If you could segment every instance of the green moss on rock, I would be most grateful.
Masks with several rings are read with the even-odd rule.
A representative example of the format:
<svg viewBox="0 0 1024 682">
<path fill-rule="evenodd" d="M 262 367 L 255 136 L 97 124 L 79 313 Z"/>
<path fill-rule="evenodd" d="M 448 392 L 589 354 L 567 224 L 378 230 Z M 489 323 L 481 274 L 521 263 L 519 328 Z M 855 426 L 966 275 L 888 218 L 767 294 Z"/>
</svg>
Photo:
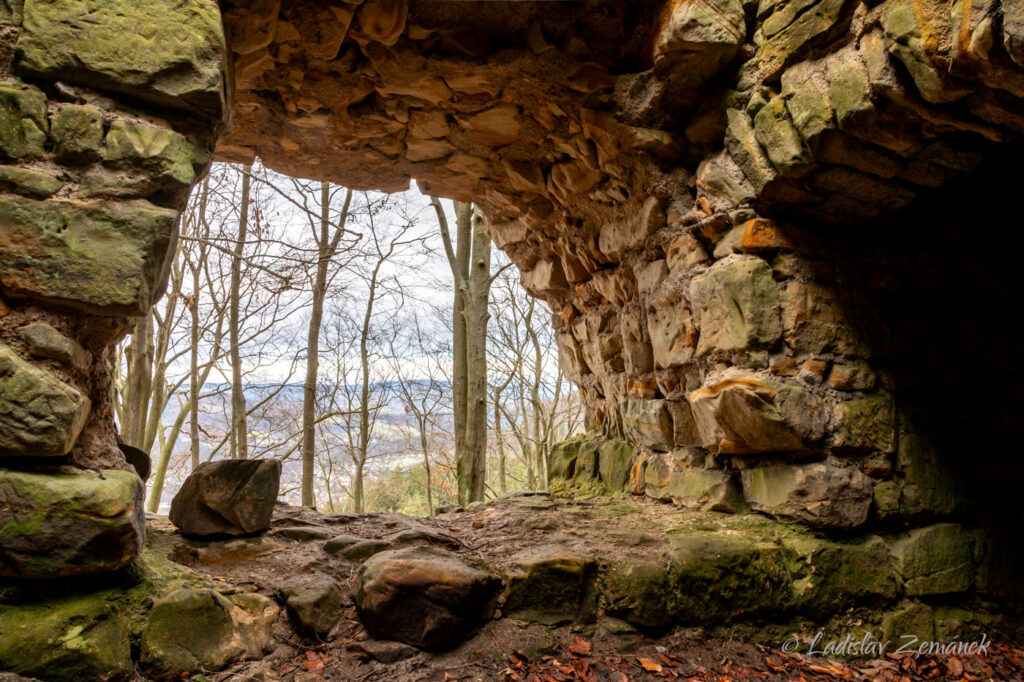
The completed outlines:
<svg viewBox="0 0 1024 682">
<path fill-rule="evenodd" d="M 19 159 L 38 155 L 43 152 L 48 130 L 47 107 L 46 97 L 39 89 L 16 81 L 1 81 L 0 86 L 0 157 Z"/>
<path fill-rule="evenodd" d="M 73 447 L 88 417 L 91 407 L 90 401 L 81 391 L 63 382 L 48 371 L 21 358 L 7 345 L 0 343 L 0 456 L 11 457 L 25 456 L 58 457 L 66 455 Z"/>
<path fill-rule="evenodd" d="M 506 575 L 507 590 L 504 611 L 506 616 L 524 621 L 549 625 L 568 623 L 580 618 L 587 596 L 591 591 L 594 574 L 594 561 L 586 557 L 556 549 L 547 549 L 528 552 L 516 557 L 513 565 Z"/>
<path fill-rule="evenodd" d="M 0 166 L 0 188 L 7 189 L 19 194 L 40 198 L 44 198 L 55 195 L 65 184 L 50 172 L 12 166 Z"/>
<path fill-rule="evenodd" d="M 109 603 L 90 595 L 53 599 L 27 605 L 7 604 L 0 606 L 0 669 L 46 680 L 77 682 L 87 680 L 108 681 L 129 679 L 133 672 L 128 624 L 123 614 Z"/>
<path fill-rule="evenodd" d="M 227 51 L 219 7 L 215 0 L 196 0 L 189 2 L 166 0 L 142 3 L 124 2 L 120 0 L 28 0 L 25 6 L 22 31 L 17 47 L 15 67 L 21 72 L 32 76 L 88 86 L 125 94 L 161 105 L 194 110 L 211 118 L 220 119 L 225 115 L 225 72 Z"/>
<path fill-rule="evenodd" d="M 63 200 L 39 201 L 11 197 L 0 204 L 0 290 L 9 295 L 27 296 L 79 307 L 95 314 L 112 315 L 140 315 L 148 310 L 165 278 L 168 251 L 176 232 L 177 211 L 158 207 L 145 201 L 133 201 L 103 204 Z"/>
<path fill-rule="evenodd" d="M 98 473 L 40 474 L 0 469 L 0 576 L 45 578 L 115 571 L 130 564 L 140 552 L 144 538 L 143 486 L 141 480 L 132 472 L 104 470 L 101 477 Z"/>
<path fill-rule="evenodd" d="M 103 141 L 103 116 L 101 111 L 95 107 L 87 105 L 61 104 L 53 118 L 51 135 L 58 158 L 67 159 L 87 158 L 97 156 Z"/>
</svg>

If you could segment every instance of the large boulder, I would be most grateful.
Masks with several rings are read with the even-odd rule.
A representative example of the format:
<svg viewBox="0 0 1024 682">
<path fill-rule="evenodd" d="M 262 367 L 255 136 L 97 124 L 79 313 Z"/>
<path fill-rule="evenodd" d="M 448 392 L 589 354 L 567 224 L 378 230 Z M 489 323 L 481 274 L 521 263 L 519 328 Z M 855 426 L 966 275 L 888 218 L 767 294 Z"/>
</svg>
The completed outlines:
<svg viewBox="0 0 1024 682">
<path fill-rule="evenodd" d="M 113 571 L 125 567 L 135 559 L 143 545 L 145 529 L 142 481 L 132 472 L 107 470 L 99 473 L 85 472 L 51 474 L 20 472 L 0 469 L 0 576 L 31 578 L 46 578 Z"/>
<path fill-rule="evenodd" d="M 745 497 L 751 508 L 781 518 L 794 519 L 814 527 L 845 529 L 861 526 L 867 519 L 873 496 L 873 481 L 854 467 L 837 466 L 829 462 L 816 462 L 808 464 L 767 466 L 741 471 L 741 478 Z"/>
<path fill-rule="evenodd" d="M 36 77 L 83 85 L 126 95 L 162 106 L 190 109 L 219 120 L 226 112 L 226 46 L 219 7 L 215 0 L 196 0 L 189 2 L 124 3 L 119 0 L 41 0 L 26 3 L 16 65 L 20 72 Z"/>
<path fill-rule="evenodd" d="M 0 670 L 14 671 L 22 675 L 45 680 L 75 682 L 90 680 L 105 682 L 129 679 L 133 673 L 128 623 L 124 615 L 105 600 L 91 595 L 52 599 L 29 604 L 3 604 L 0 608 Z"/>
<path fill-rule="evenodd" d="M 197 536 L 224 535 L 241 535 L 265 531 L 270 528 L 272 515 L 279 491 L 281 464 L 278 460 L 221 460 L 200 464 L 185 481 L 172 502 L 169 517 L 171 521 L 183 534 Z"/>
<path fill-rule="evenodd" d="M 79 390 L 63 382 L 51 373 L 22 359 L 9 347 L 0 342 L 0 457 L 21 456 L 61 457 L 67 454 L 73 447 L 88 417 L 91 407 L 89 399 Z"/>
<path fill-rule="evenodd" d="M 276 647 L 271 628 L 278 618 L 279 608 L 269 599 L 261 595 L 248 593 L 234 595 L 229 598 L 216 591 L 207 589 L 181 589 L 156 601 L 142 633 L 140 663 L 149 677 L 159 679 L 179 679 L 183 673 L 221 670 L 233 661 L 259 659 Z"/>
<path fill-rule="evenodd" d="M 449 552 L 429 547 L 413 547 L 376 554 L 364 563 L 357 576 L 353 597 L 363 624 L 374 638 L 400 641 L 427 649 L 437 650 L 448 648 L 460 642 L 468 632 L 492 616 L 500 580 L 483 567 L 474 565 Z"/>
</svg>

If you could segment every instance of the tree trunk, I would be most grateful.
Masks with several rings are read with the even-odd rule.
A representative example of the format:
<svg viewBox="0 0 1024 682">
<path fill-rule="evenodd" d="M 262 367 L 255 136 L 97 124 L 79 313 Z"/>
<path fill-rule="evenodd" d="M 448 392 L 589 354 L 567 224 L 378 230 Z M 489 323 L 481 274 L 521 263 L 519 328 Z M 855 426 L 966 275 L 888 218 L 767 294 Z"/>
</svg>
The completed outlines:
<svg viewBox="0 0 1024 682">
<path fill-rule="evenodd" d="M 484 500 L 486 485 L 487 419 L 488 396 L 486 347 L 487 343 L 487 324 L 490 316 L 488 306 L 490 282 L 490 237 L 482 216 L 472 216 L 472 267 L 469 280 L 469 304 L 466 311 L 467 323 L 467 417 L 464 459 L 460 463 L 463 467 L 465 475 L 465 488 L 470 502 Z"/>
<path fill-rule="evenodd" d="M 237 459 L 248 459 L 246 405 L 242 376 L 241 357 L 239 344 L 240 328 L 240 296 L 241 268 L 248 229 L 248 222 L 251 180 L 250 178 L 251 166 L 246 166 L 242 173 L 242 193 L 240 206 L 238 235 L 233 254 L 231 273 L 229 338 L 232 369 L 232 388 L 231 393 L 232 415 L 232 446 L 231 457 Z"/>
</svg>

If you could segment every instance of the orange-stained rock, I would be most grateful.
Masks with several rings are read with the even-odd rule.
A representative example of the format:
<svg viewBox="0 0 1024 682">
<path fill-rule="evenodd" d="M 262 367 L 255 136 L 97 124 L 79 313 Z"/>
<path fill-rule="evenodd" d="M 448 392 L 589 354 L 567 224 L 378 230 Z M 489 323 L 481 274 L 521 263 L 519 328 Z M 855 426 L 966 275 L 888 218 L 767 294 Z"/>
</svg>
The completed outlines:
<svg viewBox="0 0 1024 682">
<path fill-rule="evenodd" d="M 496 147 L 510 144 L 518 139 L 521 129 L 521 125 L 518 119 L 519 109 L 513 105 L 504 103 L 466 118 L 458 118 L 459 124 L 467 131 L 471 138 Z"/>
<path fill-rule="evenodd" d="M 792 248 L 792 244 L 788 237 L 782 232 L 774 221 L 760 218 L 756 218 L 743 223 L 740 241 L 740 248 L 745 251 L 752 252 L 783 248 Z"/>
</svg>

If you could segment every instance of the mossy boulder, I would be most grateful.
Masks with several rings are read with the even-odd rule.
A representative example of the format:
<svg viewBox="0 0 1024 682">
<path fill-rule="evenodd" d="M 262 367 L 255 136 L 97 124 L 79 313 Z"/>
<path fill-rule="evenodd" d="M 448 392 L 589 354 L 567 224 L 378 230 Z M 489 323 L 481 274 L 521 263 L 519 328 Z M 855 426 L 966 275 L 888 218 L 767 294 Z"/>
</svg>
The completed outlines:
<svg viewBox="0 0 1024 682">
<path fill-rule="evenodd" d="M 43 202 L 11 197 L 0 204 L 0 290 L 10 296 L 37 298 L 80 308 L 99 315 L 142 315 L 159 297 L 165 284 L 169 250 L 176 235 L 178 211 L 158 207 L 145 201 L 107 203 L 52 200 Z"/>
<path fill-rule="evenodd" d="M 747 509 L 738 481 L 734 474 L 719 470 L 694 467 L 674 467 L 672 461 L 665 456 L 652 458 L 648 463 L 645 475 L 645 491 L 647 495 L 656 499 L 671 501 L 686 508 L 693 509 L 739 513 Z"/>
<path fill-rule="evenodd" d="M 633 458 L 634 448 L 630 443 L 619 440 L 610 440 L 600 443 L 598 450 L 598 468 L 601 481 L 613 491 L 621 492 L 627 489 L 630 478 L 630 470 Z"/>
<path fill-rule="evenodd" d="M 537 550 L 530 550 L 515 557 L 511 566 L 506 572 L 507 593 L 503 611 L 506 616 L 528 622 L 553 625 L 588 619 L 593 616 L 593 608 L 587 609 L 588 597 L 592 596 L 596 564 L 592 559 L 557 548 L 542 548 Z"/>
<path fill-rule="evenodd" d="M 90 400 L 76 388 L 66 384 L 50 372 L 21 358 L 7 345 L 0 343 L 0 456 L 7 457 L 29 456 L 38 457 L 58 457 L 66 455 L 73 447 L 88 417 L 91 407 Z"/>
<path fill-rule="evenodd" d="M 876 536 L 870 536 L 862 541 L 841 543 L 810 536 L 798 536 L 782 540 L 782 544 L 789 557 L 789 569 L 794 578 L 793 587 L 793 606 L 798 613 L 827 615 L 857 603 L 880 604 L 892 601 L 899 593 L 899 577 L 893 560 L 884 541 Z"/>
<path fill-rule="evenodd" d="M 0 576 L 31 578 L 45 578 L 107 572 L 125 567 L 139 555 L 144 539 L 143 483 L 134 472 L 114 471 L 49 474 L 0 470 Z"/>
<path fill-rule="evenodd" d="M 184 673 L 221 670 L 233 661 L 241 659 L 250 660 L 261 658 L 275 648 L 271 629 L 279 614 L 279 609 L 271 600 L 259 594 L 238 594 L 229 598 L 211 589 L 184 589 L 172 593 L 155 602 L 141 639 L 140 664 L 150 677 L 158 679 L 178 679 Z"/>
<path fill-rule="evenodd" d="M 669 573 L 665 566 L 651 561 L 638 559 L 624 559 L 610 563 L 604 577 L 605 609 L 607 613 L 636 627 L 647 630 L 661 630 L 671 625 L 675 618 L 675 597 Z"/>
<path fill-rule="evenodd" d="M 567 481 L 572 478 L 575 473 L 576 462 L 582 442 L 582 438 L 574 438 L 558 443 L 552 448 L 548 460 L 548 481 Z"/>
<path fill-rule="evenodd" d="M 109 681 L 129 679 L 133 673 L 128 623 L 123 614 L 108 602 L 92 595 L 80 595 L 28 604 L 3 604 L 0 608 L 0 669 L 44 680 L 78 682 L 86 680 Z"/>
<path fill-rule="evenodd" d="M 220 11 L 216 0 L 196 0 L 186 3 L 170 0 L 142 3 L 127 3 L 120 0 L 31 0 L 25 4 L 22 31 L 16 50 L 15 68 L 21 73 L 38 78 L 63 81 L 127 95 L 161 106 L 192 110 L 213 119 L 221 119 L 226 113 L 225 75 L 227 51 Z"/>
<path fill-rule="evenodd" d="M 835 464 L 831 462 L 814 462 L 808 464 L 772 465 L 742 470 L 741 475 L 744 495 L 751 508 L 784 519 L 793 519 L 817 528 L 850 529 L 865 524 L 873 499 L 873 481 L 854 467 Z"/>
<path fill-rule="evenodd" d="M 741 535 L 687 533 L 672 537 L 669 553 L 671 561 L 670 571 L 675 599 L 675 613 L 680 622 L 689 623 L 720 622 L 734 617 L 777 612 L 784 609 L 791 600 L 791 586 L 782 551 L 777 544 Z"/>
<path fill-rule="evenodd" d="M 343 597 L 341 588 L 336 581 L 325 575 L 317 574 L 310 576 L 302 576 L 289 581 L 281 590 L 287 611 L 297 630 L 304 635 L 321 638 L 326 637 L 341 619 Z"/>
<path fill-rule="evenodd" d="M 864 452 L 873 451 L 890 452 L 894 449 L 895 439 L 895 414 L 891 395 L 885 392 L 880 392 L 872 395 L 843 402 L 836 407 L 836 418 L 837 424 L 833 439 L 833 446 L 845 450 Z"/>
<path fill-rule="evenodd" d="M 49 125 L 47 115 L 47 101 L 45 95 L 37 88 L 15 81 L 0 81 L 0 158 L 19 159 L 39 155 L 44 151 Z"/>
<path fill-rule="evenodd" d="M 80 370 L 87 370 L 92 362 L 92 355 L 73 339 L 62 333 L 50 325 L 42 322 L 33 322 L 18 329 L 19 336 L 23 339 L 29 348 L 30 353 L 35 356 L 50 358 L 74 367 Z"/>
</svg>

